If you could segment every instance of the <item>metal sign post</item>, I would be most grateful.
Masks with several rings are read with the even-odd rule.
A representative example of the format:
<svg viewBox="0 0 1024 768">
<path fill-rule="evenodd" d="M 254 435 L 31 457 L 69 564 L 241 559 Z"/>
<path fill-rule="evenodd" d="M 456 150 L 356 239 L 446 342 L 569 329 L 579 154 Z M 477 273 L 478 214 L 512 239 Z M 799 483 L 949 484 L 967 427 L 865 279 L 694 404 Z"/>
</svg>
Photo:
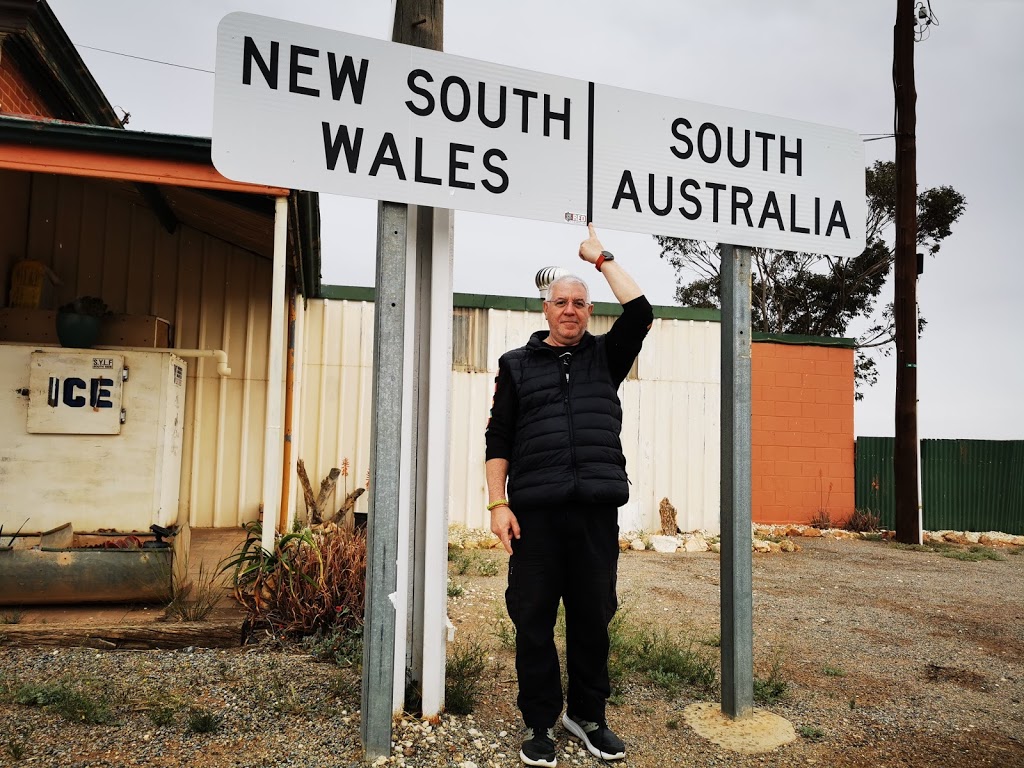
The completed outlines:
<svg viewBox="0 0 1024 768">
<path fill-rule="evenodd" d="M 751 256 L 749 248 L 721 244 L 721 559 L 720 563 L 722 711 L 734 719 L 749 717 L 753 712 L 753 639 L 752 616 L 751 479 Z"/>
</svg>

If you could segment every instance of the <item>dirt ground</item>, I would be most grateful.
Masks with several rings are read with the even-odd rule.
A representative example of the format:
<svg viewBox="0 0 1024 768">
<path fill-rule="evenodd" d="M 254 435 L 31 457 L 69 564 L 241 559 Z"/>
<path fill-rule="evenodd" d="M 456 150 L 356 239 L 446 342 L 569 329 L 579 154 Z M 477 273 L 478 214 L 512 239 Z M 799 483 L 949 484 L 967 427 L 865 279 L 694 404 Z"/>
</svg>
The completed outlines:
<svg viewBox="0 0 1024 768">
<path fill-rule="evenodd" d="M 799 766 L 975 768 L 975 766 L 1024 767 L 1024 555 L 1001 548 L 1001 559 L 967 563 L 938 553 L 903 549 L 888 541 L 799 539 L 800 552 L 753 555 L 755 675 L 785 683 L 785 695 L 765 708 L 793 724 L 796 739 L 764 754 L 729 752 L 687 726 L 685 709 L 692 704 L 717 700 L 717 687 L 709 693 L 683 687 L 672 696 L 643 678 L 627 681 L 608 710 L 608 722 L 628 743 L 623 768 Z M 93 768 L 193 766 L 197 768 L 313 768 L 363 765 L 359 733 L 359 685 L 356 671 L 314 661 L 304 648 L 266 644 L 226 649 L 185 648 L 174 651 L 99 651 L 89 648 L 16 647 L 0 641 L 0 765 Z M 448 563 L 453 593 L 448 610 L 457 633 L 448 658 L 474 640 L 488 649 L 482 692 L 472 716 L 446 716 L 431 730 L 410 716 L 395 725 L 396 754 L 386 764 L 408 768 L 517 766 L 520 737 L 513 654 L 502 634 L 507 557 L 502 550 L 470 550 L 472 561 Z M 619 560 L 620 609 L 629 625 L 667 629 L 675 638 L 688 638 L 714 661 L 718 658 L 720 561 L 718 555 L 626 551 Z M 16 690 L 58 682 L 87 683 L 107 698 L 112 716 L 99 724 L 76 722 L 48 707 L 17 702 Z M 559 766 L 595 766 L 599 762 L 574 746 L 558 728 Z M 188 727 L 196 706 L 214 715 L 217 727 L 207 734 Z"/>
<path fill-rule="evenodd" d="M 789 685 L 784 697 L 766 708 L 790 721 L 799 733 L 795 741 L 767 754 L 746 756 L 725 752 L 686 727 L 682 711 L 701 697 L 685 690 L 674 699 L 640 682 L 629 686 L 621 704 L 609 707 L 608 722 L 629 742 L 629 766 L 694 765 L 966 766 L 1024 766 L 1024 557 L 1002 548 L 1003 561 L 964 562 L 932 552 L 905 550 L 888 541 L 799 539 L 799 553 L 755 554 L 753 582 L 755 675 L 766 679 L 777 665 L 777 677 Z M 718 638 L 720 557 L 712 553 L 688 554 L 626 551 L 620 558 L 619 600 L 630 621 L 660 625 L 698 639 Z M 450 615 L 463 637 L 493 638 L 505 580 L 468 574 L 451 576 L 468 594 L 451 601 Z M 512 654 L 498 644 L 495 653 L 499 683 L 488 703 L 503 720 L 515 720 Z M 486 556 L 506 563 L 504 553 L 487 552 Z"/>
</svg>

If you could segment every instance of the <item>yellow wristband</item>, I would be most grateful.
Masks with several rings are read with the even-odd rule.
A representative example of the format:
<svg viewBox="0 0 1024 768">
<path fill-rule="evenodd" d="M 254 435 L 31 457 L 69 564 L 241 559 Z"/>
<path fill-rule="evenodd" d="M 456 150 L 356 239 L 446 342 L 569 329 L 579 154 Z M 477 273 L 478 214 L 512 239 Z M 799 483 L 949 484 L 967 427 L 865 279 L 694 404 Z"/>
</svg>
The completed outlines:
<svg viewBox="0 0 1024 768">
<path fill-rule="evenodd" d="M 488 504 L 486 508 L 489 511 L 501 506 L 508 506 L 508 499 L 502 499 Z"/>
</svg>

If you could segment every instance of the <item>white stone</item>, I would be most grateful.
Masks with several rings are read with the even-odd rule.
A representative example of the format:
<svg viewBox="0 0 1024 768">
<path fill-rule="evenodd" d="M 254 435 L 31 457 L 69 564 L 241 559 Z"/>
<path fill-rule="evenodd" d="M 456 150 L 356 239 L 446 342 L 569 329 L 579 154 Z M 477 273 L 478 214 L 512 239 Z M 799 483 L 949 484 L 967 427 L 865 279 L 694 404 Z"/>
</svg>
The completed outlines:
<svg viewBox="0 0 1024 768">
<path fill-rule="evenodd" d="M 980 539 L 981 534 L 978 532 L 973 532 L 969 531 L 964 534 L 968 542 L 974 544 L 978 544 Z"/>
<path fill-rule="evenodd" d="M 769 542 L 757 539 L 753 540 L 753 550 L 760 553 L 768 553 L 772 550 Z"/>
<path fill-rule="evenodd" d="M 684 537 L 683 548 L 685 552 L 703 552 L 708 550 L 709 546 L 707 540 L 699 533 L 694 533 Z"/>
<path fill-rule="evenodd" d="M 679 548 L 679 542 L 677 538 L 673 536 L 655 535 L 650 539 L 654 550 L 661 553 L 673 553 Z"/>
<path fill-rule="evenodd" d="M 642 538 L 636 538 L 631 541 L 630 545 L 631 549 L 638 551 L 642 551 L 646 549 L 646 545 Z"/>
</svg>

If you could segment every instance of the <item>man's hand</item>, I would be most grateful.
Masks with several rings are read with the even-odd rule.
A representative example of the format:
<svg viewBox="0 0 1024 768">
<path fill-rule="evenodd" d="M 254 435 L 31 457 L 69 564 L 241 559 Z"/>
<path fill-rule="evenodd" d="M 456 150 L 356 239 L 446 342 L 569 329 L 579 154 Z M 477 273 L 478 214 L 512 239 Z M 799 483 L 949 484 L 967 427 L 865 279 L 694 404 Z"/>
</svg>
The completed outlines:
<svg viewBox="0 0 1024 768">
<path fill-rule="evenodd" d="M 596 234 L 592 223 L 588 223 L 589 237 L 580 243 L 579 255 L 582 260 L 592 264 L 596 263 L 604 248 L 601 243 Z"/>
<path fill-rule="evenodd" d="M 520 539 L 520 528 L 516 517 L 507 505 L 502 505 L 491 510 L 491 531 L 499 538 L 508 554 L 513 554 L 511 543 L 511 538 Z"/>
</svg>

